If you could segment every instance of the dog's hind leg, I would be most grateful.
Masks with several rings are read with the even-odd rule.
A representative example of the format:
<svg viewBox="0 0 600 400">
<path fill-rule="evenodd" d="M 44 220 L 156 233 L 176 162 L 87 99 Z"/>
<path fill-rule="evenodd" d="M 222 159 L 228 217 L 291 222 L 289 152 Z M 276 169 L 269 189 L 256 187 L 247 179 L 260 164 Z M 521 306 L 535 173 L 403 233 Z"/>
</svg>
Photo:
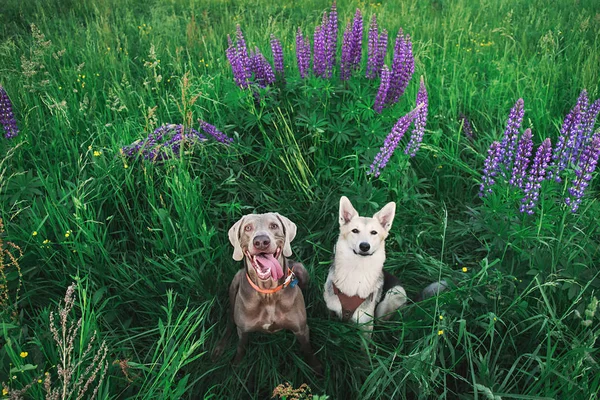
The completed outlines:
<svg viewBox="0 0 600 400">
<path fill-rule="evenodd" d="M 238 334 L 239 340 L 237 348 L 236 355 L 234 358 L 233 363 L 235 365 L 239 364 L 245 355 L 248 342 L 248 338 L 249 336 L 248 332 L 242 332 L 240 328 L 238 326 L 237 332 L 238 330 Z"/>
<path fill-rule="evenodd" d="M 385 271 L 384 272 L 384 280 L 383 297 L 377 306 L 375 311 L 375 315 L 377 318 L 388 319 L 391 317 L 392 313 L 404 305 L 407 301 L 407 296 L 404 288 L 400 285 L 400 281 L 394 276 Z"/>
</svg>

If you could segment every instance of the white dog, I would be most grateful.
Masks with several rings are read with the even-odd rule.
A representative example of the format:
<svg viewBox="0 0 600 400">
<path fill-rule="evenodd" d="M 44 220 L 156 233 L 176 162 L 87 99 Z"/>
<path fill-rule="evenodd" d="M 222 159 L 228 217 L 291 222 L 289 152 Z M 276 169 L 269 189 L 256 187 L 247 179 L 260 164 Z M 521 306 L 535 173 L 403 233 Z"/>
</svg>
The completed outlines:
<svg viewBox="0 0 600 400">
<path fill-rule="evenodd" d="M 406 292 L 397 278 L 383 270 L 385 259 L 385 241 L 392 226 L 396 206 L 394 202 L 388 203 L 371 218 L 359 216 L 347 197 L 343 196 L 340 200 L 339 216 L 340 232 L 335 249 L 335 256 L 333 264 L 329 271 L 324 290 L 324 298 L 329 309 L 344 321 L 351 320 L 361 324 L 370 332 L 372 328 L 372 319 L 388 316 L 407 302 Z"/>
</svg>

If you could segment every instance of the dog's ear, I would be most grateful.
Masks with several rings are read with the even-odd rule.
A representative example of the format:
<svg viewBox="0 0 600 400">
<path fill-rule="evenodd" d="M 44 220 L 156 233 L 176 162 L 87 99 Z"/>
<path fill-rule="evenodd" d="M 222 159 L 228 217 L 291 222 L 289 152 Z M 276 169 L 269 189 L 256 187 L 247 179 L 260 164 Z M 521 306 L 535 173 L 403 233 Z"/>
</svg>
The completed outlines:
<svg viewBox="0 0 600 400">
<path fill-rule="evenodd" d="M 294 239 L 296 235 L 297 231 L 297 227 L 295 223 L 294 223 L 286 217 L 276 213 L 277 218 L 279 219 L 285 231 L 285 241 L 283 251 L 283 255 L 286 257 L 290 257 L 292 254 L 291 246 L 290 244 Z"/>
<path fill-rule="evenodd" d="M 390 202 L 383 207 L 380 211 L 374 214 L 373 218 L 377 219 L 383 228 L 388 232 L 390 231 L 395 214 L 396 205 L 395 202 Z"/>
<path fill-rule="evenodd" d="M 354 217 L 358 216 L 358 212 L 355 210 L 350 201 L 345 195 L 340 198 L 339 217 L 339 222 L 341 227 L 351 221 Z"/>
<path fill-rule="evenodd" d="M 240 228 L 243 222 L 245 217 L 243 217 L 238 221 L 229 229 L 228 234 L 229 240 L 234 248 L 233 254 L 232 256 L 234 260 L 239 261 L 243 259 L 243 252 L 241 247 L 240 238 Z"/>
</svg>

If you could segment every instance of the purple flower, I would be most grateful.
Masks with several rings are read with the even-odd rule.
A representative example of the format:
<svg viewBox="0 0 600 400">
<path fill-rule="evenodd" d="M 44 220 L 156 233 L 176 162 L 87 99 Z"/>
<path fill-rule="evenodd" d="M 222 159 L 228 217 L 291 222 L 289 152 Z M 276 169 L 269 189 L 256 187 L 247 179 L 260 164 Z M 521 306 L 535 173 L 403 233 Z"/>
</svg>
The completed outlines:
<svg viewBox="0 0 600 400">
<path fill-rule="evenodd" d="M 3 127 L 5 132 L 5 138 L 10 139 L 15 137 L 19 132 L 12 108 L 12 103 L 9 98 L 7 93 L 4 88 L 0 85 L 0 123 Z"/>
<path fill-rule="evenodd" d="M 380 171 L 386 166 L 391 156 L 398 145 L 398 144 L 416 117 L 418 108 L 416 108 L 398 120 L 386 138 L 383 145 L 380 149 L 379 153 L 376 156 L 370 168 L 369 174 L 374 174 L 376 177 L 380 175 Z"/>
<path fill-rule="evenodd" d="M 582 128 L 585 139 L 584 140 L 585 144 L 591 140 L 593 129 L 597 118 L 600 111 L 600 99 L 598 99 L 592 104 L 591 104 L 582 120 Z"/>
<path fill-rule="evenodd" d="M 239 56 L 241 64 L 243 65 L 246 71 L 246 76 L 250 77 L 250 62 L 246 42 L 241 29 L 240 25 L 236 25 L 236 44 L 237 52 Z"/>
<path fill-rule="evenodd" d="M 519 140 L 515 161 L 513 165 L 511 178 L 509 182 L 512 185 L 523 189 L 523 183 L 530 160 L 533 147 L 532 134 L 531 129 L 527 128 Z"/>
<path fill-rule="evenodd" d="M 522 98 L 517 100 L 510 112 L 502 141 L 500 147 L 500 163 L 504 165 L 507 169 L 511 167 L 513 160 L 518 138 L 518 136 L 524 114 L 524 102 Z"/>
<path fill-rule="evenodd" d="M 240 46 L 239 42 L 234 45 L 229 35 L 227 36 L 229 45 L 225 52 L 231 66 L 234 77 L 234 80 L 238 86 L 243 89 L 247 88 L 249 84 L 250 74 L 249 60 L 246 52 L 246 58 L 244 58 L 240 52 Z"/>
<path fill-rule="evenodd" d="M 463 112 L 459 113 L 459 121 L 461 121 L 462 126 L 462 130 L 465 135 L 468 139 L 472 140 L 474 139 L 473 134 L 473 132 L 471 124 L 467 117 L 462 113 Z"/>
<path fill-rule="evenodd" d="M 595 133 L 590 142 L 583 151 L 579 160 L 579 163 L 575 170 L 576 177 L 573 181 L 572 186 L 568 189 L 569 195 L 565 200 L 566 204 L 570 206 L 573 213 L 577 212 L 586 188 L 592 178 L 592 174 L 595 170 L 600 152 L 600 133 Z"/>
<path fill-rule="evenodd" d="M 270 64 L 262 54 L 257 46 L 254 52 L 250 56 L 250 63 L 251 69 L 254 74 L 254 79 L 257 84 L 262 87 L 265 87 L 275 82 L 275 76 L 272 68 Z"/>
<path fill-rule="evenodd" d="M 310 67 L 310 45 L 308 39 L 303 37 L 302 32 L 299 27 L 296 37 L 296 53 L 298 65 L 299 72 L 301 78 L 306 78 L 307 74 Z"/>
<path fill-rule="evenodd" d="M 357 8 L 354 18 L 352 28 L 352 43 L 351 60 L 352 68 L 355 70 L 359 69 L 361 61 L 362 51 L 363 25 L 363 21 L 361 11 Z"/>
<path fill-rule="evenodd" d="M 386 65 L 384 65 L 381 71 L 381 81 L 379 89 L 375 101 L 373 109 L 380 114 L 383 109 L 385 100 L 389 89 L 391 75 L 390 71 Z"/>
<path fill-rule="evenodd" d="M 174 155 L 179 157 L 181 146 L 184 142 L 201 142 L 206 140 L 205 136 L 201 134 L 193 128 L 184 128 L 184 126 L 179 124 L 167 124 L 158 128 L 152 133 L 150 133 L 146 139 L 124 147 L 122 149 L 122 153 L 130 158 L 139 154 L 145 158 L 152 161 L 160 161 L 166 159 Z"/>
<path fill-rule="evenodd" d="M 552 149 L 550 138 L 547 138 L 539 147 L 534 158 L 524 190 L 525 195 L 520 206 L 520 212 L 526 212 L 531 215 L 534 213 L 534 209 L 539 199 L 539 192 L 541 188 L 541 183 L 544 181 L 548 165 L 551 159 Z"/>
<path fill-rule="evenodd" d="M 315 31 L 313 41 L 313 49 L 314 53 L 313 60 L 313 71 L 316 77 L 320 77 L 324 75 L 326 67 L 325 59 L 326 55 L 326 33 L 324 28 L 320 25 L 315 26 Z"/>
<path fill-rule="evenodd" d="M 414 59 L 412 51 L 412 44 L 408 35 L 404 36 L 401 28 L 396 38 L 394 49 L 394 54 L 392 64 L 392 72 L 390 88 L 386 102 L 387 105 L 392 105 L 396 103 L 403 94 L 414 72 Z"/>
<path fill-rule="evenodd" d="M 337 42 L 338 30 L 338 17 L 337 13 L 336 2 L 334 1 L 331 7 L 331 9 L 327 23 L 326 30 L 326 71 L 325 73 L 327 78 L 331 78 L 333 72 L 333 68 L 336 63 Z"/>
<path fill-rule="evenodd" d="M 281 43 L 272 33 L 271 38 L 271 47 L 273 56 L 274 64 L 274 68 L 277 73 L 279 73 L 283 78 L 284 74 L 284 69 L 283 52 Z"/>
<path fill-rule="evenodd" d="M 379 77 L 384 61 L 387 49 L 387 32 L 384 28 L 380 35 L 375 15 L 373 15 L 369 29 L 368 40 L 368 55 L 366 73 L 366 78 L 373 79 Z"/>
<path fill-rule="evenodd" d="M 427 120 L 428 108 L 428 96 L 424 82 L 423 77 L 420 80 L 420 85 L 416 100 L 417 110 L 417 114 L 415 120 L 415 126 L 412 132 L 410 140 L 405 150 L 405 154 L 409 154 L 411 158 L 414 157 L 419 149 L 422 141 Z"/>
<path fill-rule="evenodd" d="M 486 197 L 489 193 L 493 193 L 491 188 L 495 183 L 495 176 L 497 175 L 500 161 L 500 144 L 498 141 L 494 141 L 490 146 L 488 150 L 488 156 L 484 162 L 482 181 L 480 188 L 479 197 Z"/>
<path fill-rule="evenodd" d="M 572 157 L 572 154 L 578 132 L 581 126 L 581 121 L 582 115 L 580 107 L 580 102 L 578 101 L 574 108 L 567 114 L 563 122 L 556 146 L 553 153 L 553 165 L 551 173 L 555 180 L 561 182 L 560 174 L 567 166 Z"/>
<path fill-rule="evenodd" d="M 351 25 L 352 24 L 348 23 L 343 33 L 342 50 L 340 65 L 340 80 L 348 80 L 350 77 L 352 66 L 352 34 Z"/>
<path fill-rule="evenodd" d="M 218 141 L 225 144 L 228 144 L 233 142 L 233 138 L 230 138 L 220 131 L 214 126 L 200 119 L 198 121 L 202 130 L 212 136 Z"/>
</svg>

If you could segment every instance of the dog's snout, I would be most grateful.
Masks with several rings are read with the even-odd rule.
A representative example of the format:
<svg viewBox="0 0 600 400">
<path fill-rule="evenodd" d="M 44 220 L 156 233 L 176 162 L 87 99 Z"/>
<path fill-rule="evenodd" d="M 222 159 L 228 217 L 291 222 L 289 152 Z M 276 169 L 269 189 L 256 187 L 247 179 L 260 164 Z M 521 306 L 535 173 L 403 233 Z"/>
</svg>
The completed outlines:
<svg viewBox="0 0 600 400">
<path fill-rule="evenodd" d="M 253 243 L 254 247 L 259 250 L 263 250 L 267 249 L 270 245 L 271 243 L 270 238 L 266 235 L 259 235 L 255 237 L 254 236 Z"/>
<path fill-rule="evenodd" d="M 359 245 L 360 250 L 364 252 L 370 251 L 369 250 L 370 248 L 370 244 L 366 242 L 361 242 Z"/>
</svg>

